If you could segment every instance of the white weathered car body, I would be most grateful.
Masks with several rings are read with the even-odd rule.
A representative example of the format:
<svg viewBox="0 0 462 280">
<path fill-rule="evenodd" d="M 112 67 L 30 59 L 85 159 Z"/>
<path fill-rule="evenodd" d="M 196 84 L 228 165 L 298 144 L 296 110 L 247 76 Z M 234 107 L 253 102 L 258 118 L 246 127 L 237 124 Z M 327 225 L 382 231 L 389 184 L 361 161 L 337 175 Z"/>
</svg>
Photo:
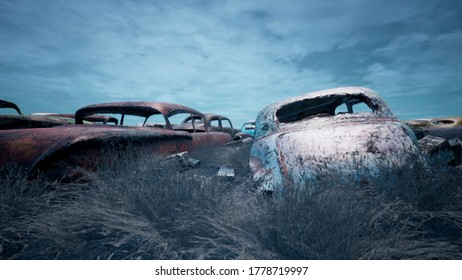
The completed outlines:
<svg viewBox="0 0 462 280">
<path fill-rule="evenodd" d="M 381 171 L 385 169 L 408 167 L 420 159 L 420 154 L 415 136 L 408 126 L 399 121 L 391 112 L 384 100 L 372 90 L 360 87 L 345 87 L 314 92 L 275 103 L 265 108 L 257 115 L 255 141 L 251 149 L 249 163 L 255 180 L 262 191 L 280 191 L 284 192 L 305 187 L 327 175 L 351 182 L 367 183 L 370 178 L 379 176 Z M 367 105 L 369 112 L 355 113 L 356 104 Z M 346 107 L 346 112 L 337 112 L 342 105 Z"/>
</svg>

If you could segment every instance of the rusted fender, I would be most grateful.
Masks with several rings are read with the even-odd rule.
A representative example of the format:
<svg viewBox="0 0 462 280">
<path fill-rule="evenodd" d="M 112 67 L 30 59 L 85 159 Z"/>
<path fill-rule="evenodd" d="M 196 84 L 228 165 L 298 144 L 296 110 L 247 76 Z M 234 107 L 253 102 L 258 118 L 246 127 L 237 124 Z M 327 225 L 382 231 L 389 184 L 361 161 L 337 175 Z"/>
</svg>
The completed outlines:
<svg viewBox="0 0 462 280">
<path fill-rule="evenodd" d="M 59 166 L 61 162 L 86 168 L 92 168 L 99 162 L 107 160 L 112 155 L 103 153 L 104 148 L 117 148 L 124 149 L 130 146 L 136 151 L 138 149 L 143 153 L 167 154 L 185 150 L 193 146 L 193 137 L 186 133 L 162 130 L 161 131 L 143 128 L 117 127 L 102 125 L 69 125 L 49 128 L 42 128 L 7 130 L 0 131 L 0 166 L 15 164 L 25 168 L 31 172 L 39 170 L 43 171 Z"/>
<path fill-rule="evenodd" d="M 414 135 L 410 129 L 393 116 L 389 108 L 383 99 L 370 89 L 358 87 L 350 87 L 319 91 L 288 99 L 268 106 L 259 113 L 256 120 L 256 137 L 251 149 L 249 163 L 255 180 L 263 191 L 286 191 L 305 189 L 310 183 L 318 181 L 328 175 L 345 182 L 367 183 L 370 179 L 378 177 L 383 170 L 408 168 L 414 163 L 423 161 Z M 346 113 L 335 114 L 335 109 L 343 103 L 355 105 L 362 102 L 369 106 L 372 112 L 355 113 L 350 107 Z"/>
<path fill-rule="evenodd" d="M 20 109 L 15 103 L 8 101 L 4 100 L 0 100 L 0 108 L 10 108 L 16 110 L 19 115 L 22 115 L 22 113 Z"/>
</svg>

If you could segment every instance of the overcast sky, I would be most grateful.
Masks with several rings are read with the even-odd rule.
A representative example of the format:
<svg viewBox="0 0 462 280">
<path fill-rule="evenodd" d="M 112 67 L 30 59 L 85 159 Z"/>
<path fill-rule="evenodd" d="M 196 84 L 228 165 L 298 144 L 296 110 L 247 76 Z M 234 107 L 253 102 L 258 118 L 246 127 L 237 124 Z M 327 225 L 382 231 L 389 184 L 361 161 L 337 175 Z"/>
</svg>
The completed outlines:
<svg viewBox="0 0 462 280">
<path fill-rule="evenodd" d="M 388 102 L 394 114 L 403 120 L 417 118 L 462 115 L 462 0 L 359 0 L 339 1 L 297 0 L 265 1 L 220 1 L 90 0 L 0 0 L 0 98 L 17 103 L 25 113 L 42 112 L 74 112 L 80 107 L 94 103 L 118 101 L 158 101 L 178 103 L 206 112 L 223 114 L 231 118 L 237 128 L 247 119 L 253 119 L 262 108 L 276 101 L 316 90 L 342 86 L 365 86 L 377 91 Z"/>
</svg>

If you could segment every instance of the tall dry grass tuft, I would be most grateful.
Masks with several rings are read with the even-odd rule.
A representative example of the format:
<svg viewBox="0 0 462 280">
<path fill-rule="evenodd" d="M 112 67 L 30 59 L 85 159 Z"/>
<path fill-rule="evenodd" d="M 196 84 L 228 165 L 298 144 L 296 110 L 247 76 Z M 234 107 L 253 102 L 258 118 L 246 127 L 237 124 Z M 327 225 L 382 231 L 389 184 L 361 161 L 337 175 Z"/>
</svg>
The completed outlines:
<svg viewBox="0 0 462 280">
<path fill-rule="evenodd" d="M 333 176 L 327 176 L 318 182 L 308 182 L 310 191 L 271 197 L 256 192 L 247 163 L 249 146 L 229 146 L 190 153 L 192 157 L 201 160 L 201 166 L 187 167 L 176 158 L 170 159 L 115 150 L 108 150 L 108 158 L 118 159 L 101 165 L 94 171 L 83 171 L 85 180 L 70 182 L 49 182 L 42 178 L 26 181 L 24 172 L 17 168 L 5 168 L 1 170 L 0 258 L 5 259 L 462 259 L 462 205 L 460 184 L 462 177 L 461 169 L 448 167 L 390 172 L 386 178 L 369 182 L 367 186 L 348 184 Z M 220 165 L 234 168 L 236 176 L 233 180 L 215 176 Z"/>
</svg>

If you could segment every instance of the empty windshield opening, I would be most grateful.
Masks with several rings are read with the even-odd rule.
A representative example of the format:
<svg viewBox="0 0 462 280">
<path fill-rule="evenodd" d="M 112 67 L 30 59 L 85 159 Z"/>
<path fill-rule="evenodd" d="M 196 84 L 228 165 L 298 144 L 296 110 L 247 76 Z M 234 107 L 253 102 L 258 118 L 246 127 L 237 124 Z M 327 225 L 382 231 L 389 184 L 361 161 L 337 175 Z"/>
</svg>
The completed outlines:
<svg viewBox="0 0 462 280">
<path fill-rule="evenodd" d="M 88 120 L 92 122 L 93 123 L 99 124 L 114 125 L 119 125 L 120 123 L 121 118 L 121 114 L 95 114 L 93 115 L 84 117 L 85 120 Z M 98 120 L 98 118 L 102 118 L 102 120 Z"/>
<path fill-rule="evenodd" d="M 352 104 L 352 111 L 350 112 L 348 111 L 348 107 L 346 103 L 343 103 L 338 106 L 335 110 L 335 115 L 341 114 L 345 114 L 366 113 L 372 113 L 373 111 L 366 103 L 362 102 L 354 104 Z"/>
<path fill-rule="evenodd" d="M 281 107 L 276 113 L 276 115 L 280 122 L 286 123 L 299 121 L 308 118 L 333 116 L 339 114 L 351 114 L 367 112 L 374 112 L 372 102 L 364 96 L 360 94 L 359 95 L 337 96 L 338 95 L 320 97 L 311 99 L 307 99 L 294 102 Z"/>
</svg>

